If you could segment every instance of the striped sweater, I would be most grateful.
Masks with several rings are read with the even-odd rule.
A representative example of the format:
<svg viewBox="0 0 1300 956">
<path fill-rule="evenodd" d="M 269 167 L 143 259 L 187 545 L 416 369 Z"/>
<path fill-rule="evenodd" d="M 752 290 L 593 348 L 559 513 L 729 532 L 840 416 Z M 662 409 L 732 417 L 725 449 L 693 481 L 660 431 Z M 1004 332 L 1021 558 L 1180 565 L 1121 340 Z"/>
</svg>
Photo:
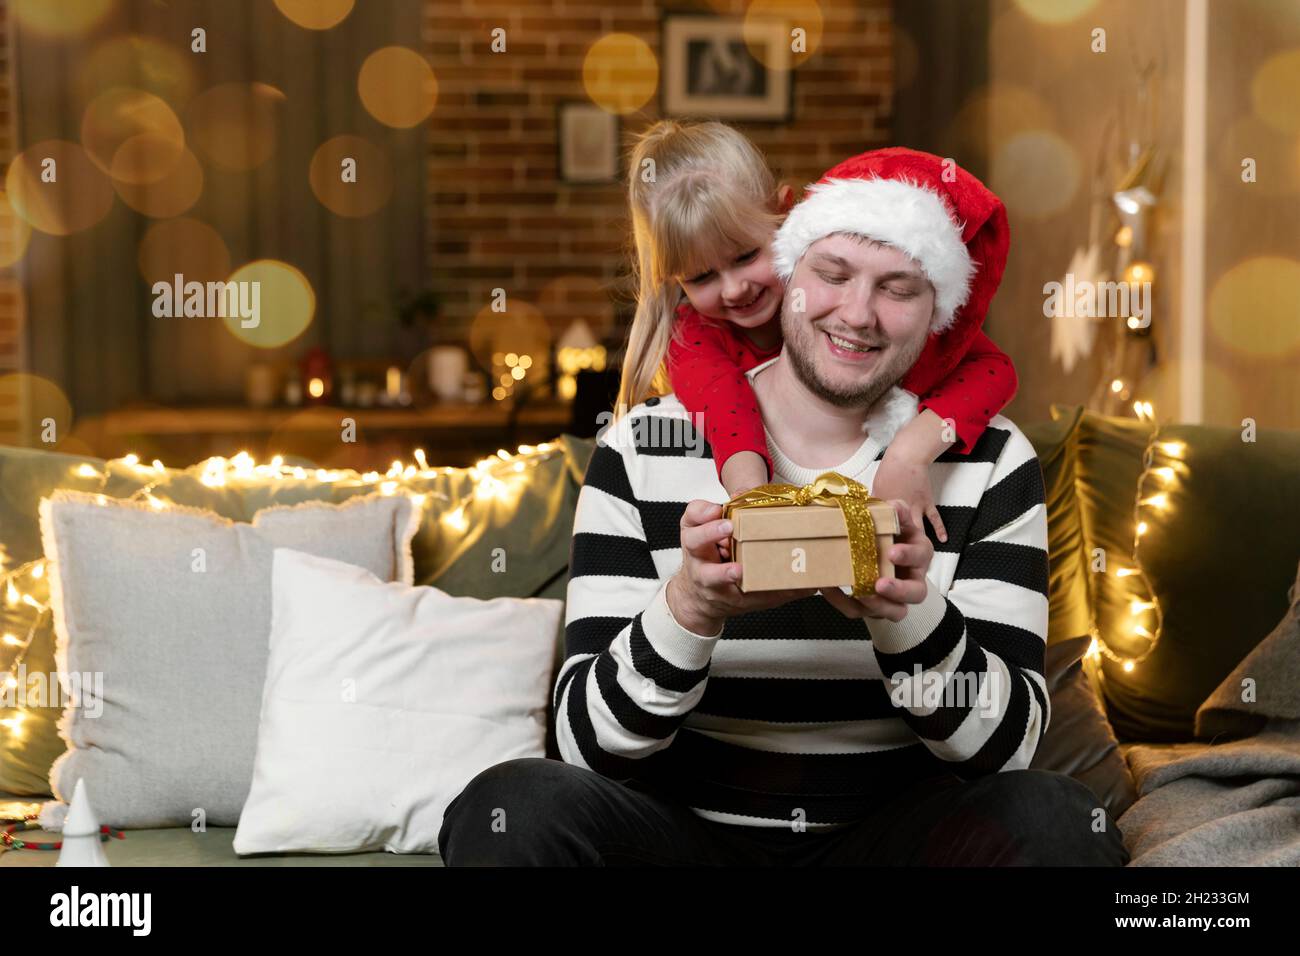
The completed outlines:
<svg viewBox="0 0 1300 956">
<path fill-rule="evenodd" d="M 825 828 L 850 824 L 905 782 L 949 772 L 965 779 L 1027 767 L 1050 718 L 1043 668 L 1047 618 L 1047 530 L 1042 473 L 1032 446 L 1011 421 L 997 415 L 969 455 L 942 455 L 929 471 L 949 541 L 935 544 L 927 597 L 898 622 L 846 618 L 819 595 L 727 620 L 719 636 L 696 635 L 676 623 L 665 600 L 664 585 L 681 566 L 680 519 L 689 500 L 727 501 L 698 421 L 671 394 L 639 404 L 600 435 L 576 507 L 566 608 L 565 658 L 555 688 L 557 742 L 562 759 L 620 781 L 643 780 L 708 820 L 749 826 Z M 869 436 L 858 453 L 836 468 L 799 468 L 767 437 L 778 480 L 804 484 L 824 470 L 837 470 L 869 486 L 898 421 L 899 399 L 915 415 L 915 397 L 897 388 L 876 409 L 892 408 L 892 418 L 868 419 Z"/>
</svg>

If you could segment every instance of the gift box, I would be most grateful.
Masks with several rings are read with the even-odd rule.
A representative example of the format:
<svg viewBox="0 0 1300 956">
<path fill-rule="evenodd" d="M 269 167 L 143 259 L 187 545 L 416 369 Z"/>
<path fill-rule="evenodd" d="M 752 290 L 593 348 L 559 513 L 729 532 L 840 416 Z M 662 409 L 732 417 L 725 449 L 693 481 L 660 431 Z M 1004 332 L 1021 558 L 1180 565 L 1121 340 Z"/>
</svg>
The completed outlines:
<svg viewBox="0 0 1300 956">
<path fill-rule="evenodd" d="M 887 554 L 900 528 L 897 514 L 890 503 L 871 497 L 861 485 L 835 473 L 826 473 L 810 486 L 764 485 L 729 502 L 725 511 L 732 524 L 731 555 L 741 566 L 740 590 L 747 592 L 801 588 L 855 587 L 854 541 L 857 545 L 861 579 L 855 591 L 859 596 L 873 593 L 875 579 L 895 573 Z"/>
</svg>

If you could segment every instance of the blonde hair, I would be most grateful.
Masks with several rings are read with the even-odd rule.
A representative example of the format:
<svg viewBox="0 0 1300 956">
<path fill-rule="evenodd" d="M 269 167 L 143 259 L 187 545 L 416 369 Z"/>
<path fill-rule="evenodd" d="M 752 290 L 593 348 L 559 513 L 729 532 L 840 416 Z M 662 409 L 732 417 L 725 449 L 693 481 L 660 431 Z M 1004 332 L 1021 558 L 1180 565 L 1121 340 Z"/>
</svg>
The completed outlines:
<svg viewBox="0 0 1300 956">
<path fill-rule="evenodd" d="M 635 141 L 629 162 L 629 206 L 631 214 L 633 275 L 638 292 L 622 369 L 615 419 L 650 396 L 672 391 L 664 362 L 675 326 L 675 311 L 683 296 L 676 277 L 704 272 L 723 250 L 766 245 L 780 222 L 776 180 L 761 153 L 742 133 L 720 122 L 683 122 L 662 120 L 647 128 Z"/>
</svg>

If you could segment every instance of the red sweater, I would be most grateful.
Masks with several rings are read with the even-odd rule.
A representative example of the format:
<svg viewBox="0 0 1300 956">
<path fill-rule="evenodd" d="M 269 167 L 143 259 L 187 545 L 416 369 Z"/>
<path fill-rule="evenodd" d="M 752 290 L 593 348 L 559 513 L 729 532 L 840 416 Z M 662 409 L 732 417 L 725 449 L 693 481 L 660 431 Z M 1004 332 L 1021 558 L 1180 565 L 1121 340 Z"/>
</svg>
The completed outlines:
<svg viewBox="0 0 1300 956">
<path fill-rule="evenodd" d="M 685 301 L 677 309 L 677 325 L 668 351 L 667 369 L 675 394 L 691 413 L 703 413 L 706 433 L 719 474 L 728 458 L 739 451 L 755 451 L 767 462 L 769 482 L 774 474 L 757 400 L 745 372 L 779 354 L 781 343 L 766 351 L 755 344 L 738 325 L 706 319 Z M 945 375 L 938 345 L 943 336 L 931 336 L 914 366 L 898 384 L 919 397 L 919 409 L 931 408 L 941 419 L 953 419 L 958 437 L 951 451 L 967 455 L 990 421 L 1014 397 L 1018 382 L 1012 361 L 981 331 L 952 371 Z"/>
</svg>

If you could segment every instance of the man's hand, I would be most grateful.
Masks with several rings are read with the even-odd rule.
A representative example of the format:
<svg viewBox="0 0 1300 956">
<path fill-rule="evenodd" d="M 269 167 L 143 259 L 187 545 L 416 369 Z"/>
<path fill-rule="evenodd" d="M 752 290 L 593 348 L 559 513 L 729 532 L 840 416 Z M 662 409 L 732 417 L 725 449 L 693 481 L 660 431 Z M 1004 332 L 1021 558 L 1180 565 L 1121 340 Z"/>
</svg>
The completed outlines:
<svg viewBox="0 0 1300 956">
<path fill-rule="evenodd" d="M 891 500 L 899 516 L 900 532 L 886 554 L 895 566 L 895 576 L 881 578 L 876 581 L 876 594 L 856 598 L 845 594 L 837 588 L 823 589 L 822 596 L 847 617 L 855 618 L 870 617 L 899 622 L 906 616 L 908 604 L 921 604 L 927 593 L 926 574 L 934 554 L 933 547 L 918 521 L 913 517 L 905 501 Z"/>
<path fill-rule="evenodd" d="M 705 500 L 693 500 L 686 506 L 681 519 L 682 566 L 668 582 L 665 597 L 675 620 L 683 627 L 699 635 L 712 636 L 720 632 L 727 618 L 773 607 L 816 594 L 816 588 L 744 593 L 739 590 L 740 564 L 731 560 L 725 543 L 731 532 L 731 523 L 721 519 L 722 506 Z"/>
</svg>

